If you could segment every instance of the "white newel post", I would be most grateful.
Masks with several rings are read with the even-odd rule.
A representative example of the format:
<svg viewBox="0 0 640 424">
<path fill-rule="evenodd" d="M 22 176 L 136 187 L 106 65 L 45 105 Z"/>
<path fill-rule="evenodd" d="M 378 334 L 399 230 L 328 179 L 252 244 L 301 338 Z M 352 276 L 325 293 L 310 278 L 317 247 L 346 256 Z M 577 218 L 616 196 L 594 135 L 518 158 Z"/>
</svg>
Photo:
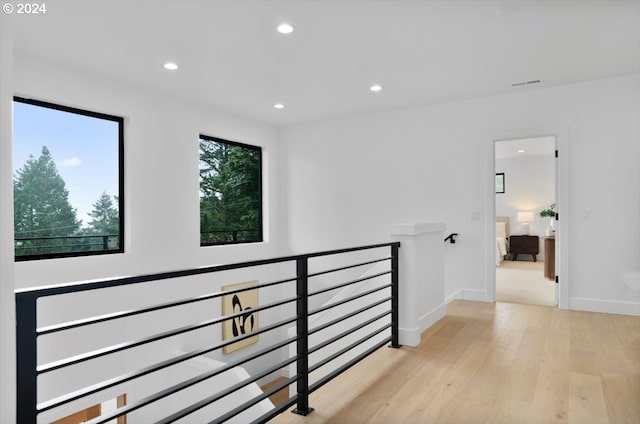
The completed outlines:
<svg viewBox="0 0 640 424">
<path fill-rule="evenodd" d="M 410 223 L 406 224 L 393 224 L 392 229 L 392 240 L 402 242 L 399 251 L 399 341 L 401 345 L 412 346 L 417 346 L 420 342 L 421 333 L 443 317 L 446 312 L 444 270 L 444 234 L 446 227 L 444 223 Z"/>
</svg>

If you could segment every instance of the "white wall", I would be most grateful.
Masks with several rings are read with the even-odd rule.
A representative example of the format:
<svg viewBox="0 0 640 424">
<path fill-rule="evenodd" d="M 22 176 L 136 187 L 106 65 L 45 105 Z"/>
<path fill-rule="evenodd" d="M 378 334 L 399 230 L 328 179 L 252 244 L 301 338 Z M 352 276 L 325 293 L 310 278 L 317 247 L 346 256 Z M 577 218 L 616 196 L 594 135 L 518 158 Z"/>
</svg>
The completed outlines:
<svg viewBox="0 0 640 424">
<path fill-rule="evenodd" d="M 67 416 L 96 403 L 102 403 L 101 417 L 116 411 L 116 397 L 124 393 L 128 394 L 126 400 L 127 406 L 139 402 L 148 396 L 189 379 L 221 367 L 225 364 L 209 358 L 198 357 L 157 373 L 151 374 L 141 379 L 92 395 L 83 403 L 76 401 L 66 405 L 59 411 L 47 411 L 38 416 L 38 423 L 43 424 L 50 423 L 62 416 Z M 127 414 L 127 423 L 154 423 L 178 411 L 249 378 L 247 372 L 241 368 L 233 368 L 220 374 L 216 378 L 200 382 L 183 391 L 134 411 Z M 183 423 L 206 423 L 213 417 L 223 415 L 241 404 L 263 393 L 256 383 L 252 383 L 221 399 L 206 406 L 176 422 Z M 242 424 L 253 421 L 274 407 L 269 399 L 265 399 L 226 422 L 230 424 Z M 116 424 L 116 418 L 107 423 Z"/>
<path fill-rule="evenodd" d="M 460 233 L 457 244 L 446 246 L 446 298 L 461 291 L 464 297 L 485 299 L 489 282 L 483 278 L 486 266 L 493 266 L 493 251 L 487 254 L 482 212 L 486 210 L 485 177 L 493 175 L 493 163 L 486 162 L 488 143 L 498 131 L 524 132 L 533 127 L 566 127 L 570 135 L 569 179 L 571 215 L 561 218 L 570 220 L 570 305 L 577 308 L 640 313 L 640 294 L 625 285 L 621 276 L 640 271 L 640 122 L 639 74 L 580 84 L 397 111 L 285 128 L 279 135 L 276 129 L 192 103 L 28 57 L 16 57 L 13 69 L 16 94 L 117 115 L 125 116 L 126 158 L 126 254 L 17 263 L 15 267 L 15 287 L 20 287 L 174 269 L 277 255 L 285 251 L 309 251 L 389 240 L 389 225 L 398 222 L 447 222 L 448 231 Z M 197 135 L 201 133 L 263 146 L 265 158 L 266 243 L 206 248 L 198 247 L 198 172 Z M 13 314 L 3 303 L 12 298 L 14 269 L 4 248 L 0 269 L 2 280 L 2 323 L 12 323 Z M 1 134 L 3 196 L 11 191 L 6 180 L 11 144 L 6 128 Z M 6 90 L 12 90 L 10 79 L 2 74 L 2 124 L 7 122 Z M 3 378 L 3 418 L 13 390 L 13 382 Z M 4 208 L 0 224 L 1 234 L 11 233 L 11 218 Z M 15 345 L 10 332 L 2 332 L 3 353 Z M 182 286 L 164 287 L 157 295 L 182 294 Z M 480 212 L 480 219 L 470 219 L 470 212 Z M 215 290 L 223 281 L 210 282 Z M 3 357 L 3 371 L 10 370 Z M 199 279 L 200 288 L 208 282 Z M 57 310 L 61 316 L 71 312 Z"/>
<path fill-rule="evenodd" d="M 16 286 L 20 287 L 97 278 L 186 268 L 206 264 L 223 263 L 277 255 L 280 247 L 279 232 L 278 150 L 277 133 L 275 128 L 211 109 L 207 107 L 103 78 L 28 57 L 15 55 L 15 94 L 75 107 L 125 117 L 125 254 L 24 262 L 16 263 Z M 265 243 L 200 248 L 199 243 L 199 204 L 198 137 L 200 133 L 263 147 L 264 161 Z"/>
<path fill-rule="evenodd" d="M 493 252 L 486 252 L 485 215 L 473 221 L 469 214 L 489 210 L 485 194 L 487 177 L 493 180 L 494 166 L 487 151 L 500 133 L 520 133 L 524 137 L 550 134 L 530 134 L 530 128 L 569 128 L 569 215 L 560 218 L 570 220 L 568 273 L 569 303 L 574 308 L 640 313 L 640 293 L 629 289 L 620 277 L 626 272 L 638 272 L 640 268 L 640 132 L 639 74 L 567 86 L 518 92 L 511 94 L 290 127 L 283 131 L 284 179 L 286 184 L 285 215 L 288 222 L 288 242 L 295 251 L 364 243 L 387 239 L 389 224 L 396 222 L 447 222 L 447 232 L 459 232 L 458 243 L 446 247 L 446 297 L 461 291 L 465 298 L 487 299 L 487 267 L 493 265 Z M 582 219 L 582 209 L 590 210 L 590 219 Z M 615 248 L 609 247 L 614 237 Z"/>
<path fill-rule="evenodd" d="M 550 207 L 555 201 L 555 158 L 553 154 L 545 155 L 531 156 L 519 158 L 495 158 L 495 173 L 505 173 L 505 193 L 496 193 L 495 198 L 496 216 L 505 216 L 510 217 L 510 233 L 514 236 L 522 233 L 521 224 L 517 222 L 517 211 L 534 211 L 534 221 L 529 224 L 529 234 L 540 236 L 539 262 L 544 259 L 544 244 L 542 239 L 549 224 L 550 218 L 540 218 L 539 212 Z"/>
<path fill-rule="evenodd" d="M 13 94 L 125 117 L 125 253 L 96 256 L 20 262 L 13 264 L 11 208 L 3 207 L 2 229 L 3 239 L 2 299 L 13 303 L 13 289 L 100 278 L 134 275 L 279 256 L 281 251 L 281 234 L 278 144 L 276 128 L 214 110 L 208 107 L 62 66 L 52 62 L 15 54 L 12 69 L 15 79 L 2 99 L 4 104 Z M 198 137 L 200 133 L 259 146 L 263 148 L 264 243 L 200 248 L 199 243 L 199 208 Z M 100 313 L 131 308 L 218 291 L 222 285 L 256 279 L 265 282 L 278 280 L 284 271 L 295 276 L 295 267 L 273 266 L 259 272 L 232 272 L 222 275 L 159 282 L 152 287 L 137 287 L 124 292 L 109 291 L 97 296 L 80 296 L 43 303 L 39 325 L 55 323 Z M 136 351 L 125 361 L 105 362 L 105 366 L 84 368 L 72 378 L 57 375 L 50 379 L 44 378 L 39 391 L 45 400 L 57 390 L 90 384 L 128 370 L 115 367 L 125 363 L 134 366 L 142 359 L 151 360 L 165 358 L 178 350 L 187 350 L 221 341 L 221 331 L 217 326 L 171 343 L 164 343 L 164 354 L 158 349 Z M 151 329 L 164 325 L 168 329 L 184 324 L 181 316 L 166 315 L 142 321 L 138 329 L 121 322 L 101 337 L 82 331 L 72 339 L 61 338 L 57 343 L 44 339 L 39 354 L 40 362 L 63 358 L 68 354 L 80 353 L 79 348 L 95 348 L 140 337 Z M 6 159 L 5 152 L 11 152 L 11 137 L 5 134 L 5 122 L 11 122 L 11 116 L 3 107 L 2 159 L 3 191 L 3 206 L 5 202 L 4 191 L 10 190 L 11 158 Z M 220 300 L 190 309 L 191 323 L 209 319 L 220 313 Z M 244 350 L 240 356 L 281 339 L 279 331 L 260 336 L 260 343 Z M 279 320 L 281 314 L 275 309 L 260 314 L 262 326 Z M 11 352 L 15 345 L 12 333 L 2 333 L 3 351 Z M 266 289 L 260 292 L 261 302 L 267 303 L 280 296 L 280 292 Z M 1 322 L 13 324 L 12 308 L 3 308 Z M 3 391 L 14 393 L 15 384 L 10 377 L 3 380 Z M 274 352 L 262 361 L 270 364 L 281 359 L 280 352 Z M 239 354 L 213 356 L 222 361 L 237 359 Z M 12 371 L 14 365 L 9 354 L 2 367 Z M 258 360 L 246 369 L 263 368 Z M 7 417 L 3 422 L 10 422 L 14 416 L 9 407 Z M 5 401 L 13 405 L 10 395 L 3 397 L 3 411 Z M 5 261 L 11 266 L 5 270 Z"/>
<path fill-rule="evenodd" d="M 14 288 L 13 279 L 14 274 L 13 257 L 13 213 L 12 208 L 4 206 L 13 204 L 12 163 L 12 97 L 13 55 L 11 23 L 9 16 L 3 13 L 0 17 L 0 205 L 0 272 L 0 423 L 11 423 L 15 418 L 15 331 L 14 308 L 15 302 L 13 292 Z"/>
</svg>

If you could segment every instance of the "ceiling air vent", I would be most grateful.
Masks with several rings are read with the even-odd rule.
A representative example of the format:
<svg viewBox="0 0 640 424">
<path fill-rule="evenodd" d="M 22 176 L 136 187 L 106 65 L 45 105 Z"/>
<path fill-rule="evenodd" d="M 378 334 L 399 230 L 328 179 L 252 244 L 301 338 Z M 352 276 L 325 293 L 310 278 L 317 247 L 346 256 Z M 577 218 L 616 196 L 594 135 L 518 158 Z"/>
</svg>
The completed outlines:
<svg viewBox="0 0 640 424">
<path fill-rule="evenodd" d="M 514 87 L 529 85 L 533 84 L 537 84 L 541 83 L 541 80 L 533 80 L 529 81 L 525 81 L 514 83 L 511 85 Z"/>
</svg>

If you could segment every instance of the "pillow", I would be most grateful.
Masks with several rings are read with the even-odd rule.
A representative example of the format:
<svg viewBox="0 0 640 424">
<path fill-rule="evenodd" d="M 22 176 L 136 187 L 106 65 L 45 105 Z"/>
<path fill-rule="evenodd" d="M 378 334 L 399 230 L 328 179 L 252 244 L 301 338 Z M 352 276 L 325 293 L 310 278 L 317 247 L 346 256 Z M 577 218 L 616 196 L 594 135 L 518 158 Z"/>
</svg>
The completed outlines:
<svg viewBox="0 0 640 424">
<path fill-rule="evenodd" d="M 506 238 L 506 223 L 504 222 L 496 222 L 496 237 L 499 238 Z"/>
</svg>

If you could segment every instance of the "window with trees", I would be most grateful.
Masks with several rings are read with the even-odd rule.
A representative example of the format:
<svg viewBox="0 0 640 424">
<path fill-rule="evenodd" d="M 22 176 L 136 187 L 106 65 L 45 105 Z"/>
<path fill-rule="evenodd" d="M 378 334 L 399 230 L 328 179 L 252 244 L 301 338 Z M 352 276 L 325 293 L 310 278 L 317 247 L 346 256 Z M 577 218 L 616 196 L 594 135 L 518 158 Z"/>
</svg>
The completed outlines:
<svg viewBox="0 0 640 424">
<path fill-rule="evenodd" d="M 262 148 L 202 135 L 199 142 L 200 151 L 200 246 L 240 243 L 263 242 L 262 219 L 261 154 Z"/>
<path fill-rule="evenodd" d="M 25 98 L 14 97 L 14 209 L 15 257 L 17 261 L 123 252 L 123 118 Z"/>
</svg>

